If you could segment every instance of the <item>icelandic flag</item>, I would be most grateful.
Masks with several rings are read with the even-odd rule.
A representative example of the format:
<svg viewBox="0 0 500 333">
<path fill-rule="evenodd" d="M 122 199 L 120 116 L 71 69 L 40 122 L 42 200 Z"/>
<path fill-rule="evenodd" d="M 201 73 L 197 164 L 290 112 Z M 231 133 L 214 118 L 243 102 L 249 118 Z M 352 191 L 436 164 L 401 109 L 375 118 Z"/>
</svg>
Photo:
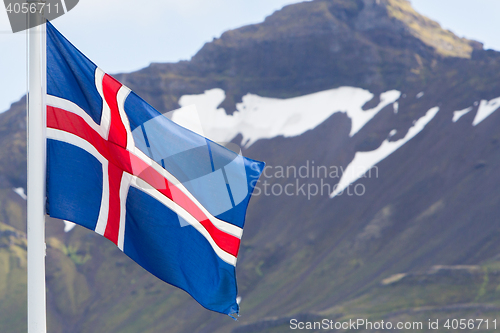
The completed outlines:
<svg viewBox="0 0 500 333">
<path fill-rule="evenodd" d="M 253 189 L 264 167 L 264 163 L 246 158 L 169 120 L 125 86 L 101 70 L 59 33 L 51 24 L 47 23 L 47 213 L 53 217 L 73 222 L 95 231 L 108 239 L 145 269 L 164 281 L 185 290 L 205 308 L 230 315 L 239 313 L 235 268 L 247 208 Z"/>
</svg>

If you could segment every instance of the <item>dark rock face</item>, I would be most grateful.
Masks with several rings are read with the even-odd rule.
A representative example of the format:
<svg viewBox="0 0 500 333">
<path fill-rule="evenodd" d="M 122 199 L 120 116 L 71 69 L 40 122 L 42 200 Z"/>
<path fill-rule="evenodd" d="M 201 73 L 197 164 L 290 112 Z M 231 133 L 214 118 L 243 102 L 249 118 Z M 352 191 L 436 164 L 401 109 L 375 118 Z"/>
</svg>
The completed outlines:
<svg viewBox="0 0 500 333">
<path fill-rule="evenodd" d="M 334 306 L 341 305 L 354 313 L 371 313 L 358 304 L 387 304 L 388 299 L 404 309 L 387 306 L 387 313 L 421 313 L 411 310 L 419 302 L 446 309 L 492 309 L 488 302 L 498 302 L 491 284 L 498 280 L 496 264 L 500 250 L 500 194 L 498 190 L 500 159 L 500 111 L 495 112 L 476 126 L 471 126 L 481 101 L 499 97 L 500 52 L 483 50 L 479 43 L 459 38 L 440 28 L 438 24 L 417 14 L 405 0 L 317 0 L 288 6 L 270 16 L 262 23 L 226 32 L 218 39 L 206 44 L 191 60 L 172 64 L 154 64 L 140 71 L 115 76 L 162 112 L 176 109 L 181 96 L 220 87 L 227 93 L 221 106 L 230 114 L 246 93 L 269 97 L 288 98 L 343 86 L 360 87 L 371 91 L 376 96 L 363 107 L 368 110 L 379 104 L 381 92 L 396 89 L 402 92 L 397 114 L 392 104 L 383 109 L 354 136 L 349 138 L 351 121 L 344 113 L 336 113 L 314 129 L 292 138 L 277 137 L 258 141 L 243 152 L 247 156 L 266 161 L 269 166 L 300 166 L 314 162 L 318 166 L 346 168 L 357 153 L 376 150 L 396 130 L 390 141 L 403 139 L 415 122 L 433 107 L 440 107 L 439 112 L 423 131 L 377 165 L 376 176 L 363 178 L 358 181 L 366 189 L 364 195 L 345 195 L 331 199 L 327 195 L 257 196 L 251 200 L 237 268 L 243 318 L 241 327 L 224 317 L 204 310 L 182 292 L 160 282 L 143 271 L 102 238 L 79 227 L 64 235 L 61 221 L 47 222 L 50 326 L 53 332 L 94 332 L 97 324 L 108 332 L 201 332 L 256 331 L 285 325 L 296 313 L 301 318 L 341 318 Z M 26 185 L 25 109 L 22 101 L 0 116 L 0 215 L 4 222 L 20 230 L 25 228 L 25 203 L 12 189 Z M 291 182 L 333 187 L 340 178 L 271 178 L 269 183 L 284 185 Z M 469 107 L 473 109 L 456 122 L 452 122 L 453 112 Z M 406 276 L 381 288 L 381 281 L 401 272 Z M 408 302 L 400 299 L 410 290 L 417 290 L 423 298 L 408 296 Z M 473 271 L 449 268 L 457 265 L 476 265 Z M 438 300 L 431 297 L 441 288 L 449 295 Z M 469 284 L 486 291 L 476 295 L 465 286 Z M 448 281 L 456 281 L 460 288 L 445 287 Z M 434 265 L 444 265 L 433 273 L 427 273 Z M 456 306 L 457 301 L 476 305 Z M 240 134 L 232 142 L 241 143 Z"/>
<path fill-rule="evenodd" d="M 178 107 L 176 97 L 186 94 L 202 93 L 206 87 L 219 87 L 226 91 L 227 99 L 222 105 L 230 114 L 235 108 L 235 103 L 240 101 L 242 96 L 249 92 L 260 95 L 286 98 L 328 89 L 343 85 L 362 87 L 375 92 L 401 87 L 407 80 L 420 80 L 410 70 L 427 65 L 437 56 L 431 48 L 409 33 L 402 22 L 388 16 L 387 8 L 372 1 L 314 1 L 288 6 L 270 16 L 262 23 L 226 32 L 218 39 L 206 44 L 190 61 L 176 64 L 153 64 L 148 68 L 132 74 L 117 77 L 149 100 L 153 100 L 153 105 L 164 112 Z M 162 100 L 159 99 L 159 88 L 163 94 Z"/>
</svg>

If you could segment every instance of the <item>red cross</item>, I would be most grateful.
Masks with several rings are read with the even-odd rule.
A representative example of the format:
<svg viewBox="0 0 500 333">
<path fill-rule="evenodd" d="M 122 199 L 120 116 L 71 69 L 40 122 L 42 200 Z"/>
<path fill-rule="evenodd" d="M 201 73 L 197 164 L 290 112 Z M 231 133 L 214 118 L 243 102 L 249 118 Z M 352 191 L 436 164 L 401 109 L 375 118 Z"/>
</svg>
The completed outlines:
<svg viewBox="0 0 500 333">
<path fill-rule="evenodd" d="M 110 109 L 110 121 L 109 132 L 107 141 L 97 132 L 81 117 L 75 113 L 47 105 L 47 127 L 73 134 L 86 141 L 92 145 L 108 162 L 109 196 L 109 205 L 108 216 L 104 236 L 117 245 L 120 226 L 120 209 L 121 205 L 120 192 L 121 183 L 125 172 L 141 179 L 157 190 L 166 197 L 176 203 L 194 217 L 207 231 L 215 242 L 221 249 L 235 257 L 237 256 L 240 243 L 240 239 L 217 228 L 206 215 L 185 193 L 139 157 L 127 149 L 127 134 L 130 130 L 126 128 L 121 118 L 117 102 L 117 95 L 122 85 L 109 75 L 105 74 L 103 80 L 103 95 Z"/>
</svg>

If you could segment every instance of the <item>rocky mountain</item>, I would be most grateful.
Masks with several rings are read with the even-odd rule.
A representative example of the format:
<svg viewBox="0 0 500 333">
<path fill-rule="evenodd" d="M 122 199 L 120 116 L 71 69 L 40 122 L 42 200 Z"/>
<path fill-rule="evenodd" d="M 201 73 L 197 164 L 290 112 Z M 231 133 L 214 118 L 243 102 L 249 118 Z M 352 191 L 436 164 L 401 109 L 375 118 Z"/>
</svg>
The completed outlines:
<svg viewBox="0 0 500 333">
<path fill-rule="evenodd" d="M 62 221 L 47 220 L 47 274 L 50 332 L 288 332 L 290 318 L 311 321 L 327 318 L 339 321 L 358 318 L 392 321 L 423 321 L 450 318 L 495 318 L 500 306 L 499 276 L 500 268 L 500 173 L 500 121 L 499 52 L 483 49 L 480 43 L 460 38 L 414 11 L 406 0 L 316 0 L 288 6 L 266 18 L 264 22 L 230 31 L 204 46 L 191 60 L 172 64 L 155 64 L 136 72 L 114 76 L 164 113 L 195 103 L 208 136 L 242 145 L 244 155 L 267 162 L 268 168 L 260 181 L 249 208 L 237 269 L 242 315 L 238 322 L 204 309 L 183 292 L 165 284 L 148 274 L 103 238 L 80 227 L 64 233 Z M 25 108 L 22 100 L 0 116 L 0 222 L 0 327 L 10 332 L 25 332 L 25 202 L 20 194 L 26 183 Z"/>
</svg>

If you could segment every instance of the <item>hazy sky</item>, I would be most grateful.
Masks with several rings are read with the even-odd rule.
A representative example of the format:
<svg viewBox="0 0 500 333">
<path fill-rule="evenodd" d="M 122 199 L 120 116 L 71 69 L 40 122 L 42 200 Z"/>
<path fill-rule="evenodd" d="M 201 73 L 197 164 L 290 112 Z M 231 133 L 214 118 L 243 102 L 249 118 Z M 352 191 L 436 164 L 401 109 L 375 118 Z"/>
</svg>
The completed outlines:
<svg viewBox="0 0 500 333">
<path fill-rule="evenodd" d="M 153 62 L 174 62 L 191 58 L 206 42 L 220 36 L 222 32 L 248 24 L 261 22 L 264 18 L 285 5 L 302 1 L 286 0 L 147 0 L 141 2 L 134 0 L 80 0 L 79 4 L 67 14 L 53 21 L 55 26 L 102 69 L 109 73 L 128 72 L 142 68 Z M 418 11 L 439 22 L 445 27 L 459 35 L 485 42 L 485 47 L 500 50 L 500 37 L 497 31 L 500 24 L 497 17 L 500 12 L 500 0 L 412 0 L 412 4 Z M 0 80 L 0 112 L 8 109 L 11 103 L 17 100 L 25 93 L 26 87 L 26 37 L 24 32 L 11 34 L 6 13 L 2 8 L 0 12 Z"/>
</svg>

